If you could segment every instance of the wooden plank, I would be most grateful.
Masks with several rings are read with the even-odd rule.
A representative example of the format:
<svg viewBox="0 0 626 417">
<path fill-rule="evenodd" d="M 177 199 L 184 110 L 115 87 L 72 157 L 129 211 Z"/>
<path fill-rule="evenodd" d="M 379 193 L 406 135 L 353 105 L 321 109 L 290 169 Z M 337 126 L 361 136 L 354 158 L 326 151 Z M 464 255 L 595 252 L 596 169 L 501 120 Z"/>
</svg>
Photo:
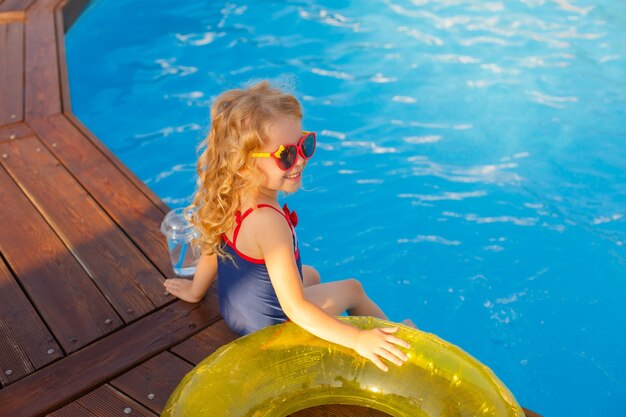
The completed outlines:
<svg viewBox="0 0 626 417">
<path fill-rule="evenodd" d="M 69 83 L 68 65 L 67 64 L 65 42 L 65 33 L 67 30 L 64 25 L 64 16 L 63 12 L 64 8 L 63 6 L 57 6 L 54 14 L 55 18 L 55 22 L 57 46 L 57 52 L 59 63 L 59 69 L 61 100 L 61 106 L 62 112 L 70 113 L 72 112 L 71 105 L 71 99 Z"/>
<path fill-rule="evenodd" d="M 0 260 L 0 321 L 0 382 L 5 386 L 63 356 L 62 350 L 33 307 L 4 262 Z"/>
<path fill-rule="evenodd" d="M 23 11 L 11 11 L 7 12 L 0 12 L 0 24 L 19 23 L 23 23 L 26 18 L 26 13 Z M 0 4 L 0 8 L 3 6 Z"/>
<path fill-rule="evenodd" d="M 33 133 L 29 126 L 24 123 L 16 123 L 14 124 L 7 125 L 0 127 L 0 142 L 17 139 L 32 135 Z"/>
<path fill-rule="evenodd" d="M 207 357 L 220 347 L 240 337 L 228 328 L 224 321 L 221 320 L 189 339 L 184 341 L 170 350 L 172 352 L 189 362 L 195 365 Z"/>
<path fill-rule="evenodd" d="M 177 301 L 86 347 L 77 352 L 46 367 L 0 390 L 0 402 L 3 406 L 3 415 L 15 417 L 39 415 L 58 408 L 176 344 L 188 338 L 217 320 L 219 315 L 216 307 L 205 300 L 197 304 L 193 304 Z"/>
<path fill-rule="evenodd" d="M 130 169 L 119 160 L 115 154 L 108 149 L 74 114 L 66 114 L 67 119 L 87 138 L 103 153 L 118 169 L 121 172 L 134 183 L 136 187 L 142 191 L 165 215 L 170 209 L 157 195 L 138 178 L 134 174 Z"/>
<path fill-rule="evenodd" d="M 49 417 L 75 417 L 79 416 L 84 417 L 89 417 L 93 416 L 93 414 L 76 401 L 74 401 L 59 409 L 47 415 Z"/>
<path fill-rule="evenodd" d="M 38 0 L 27 11 L 25 55 L 25 120 L 41 117 L 61 112 L 60 78 L 56 45 L 56 31 L 53 10 L 56 0 Z"/>
<path fill-rule="evenodd" d="M 0 99 L 0 125 L 18 122 L 24 120 L 24 83 L 23 79 L 24 63 L 24 26 L 22 22 L 10 23 L 0 24 L 0 90 L 2 93 L 2 99 Z"/>
<path fill-rule="evenodd" d="M 149 409 L 160 415 L 169 397 L 185 375 L 193 369 L 193 365 L 166 351 L 147 361 L 123 375 L 110 382 L 110 384 L 120 391 L 131 397 Z"/>
<path fill-rule="evenodd" d="M 64 116 L 59 115 L 35 120 L 29 122 L 33 129 L 59 160 L 107 212 L 110 216 L 128 235 L 165 276 L 174 276 L 165 239 L 160 232 L 160 225 L 167 210 L 163 211 L 163 203 L 157 204 L 146 195 L 147 186 L 130 173 L 130 178 L 122 171 L 79 130 Z M 159 300 L 152 300 L 159 305 Z"/>
<path fill-rule="evenodd" d="M 85 416 L 104 417 L 129 415 L 136 416 L 146 416 L 151 417 L 158 416 L 135 401 L 109 385 L 105 384 L 82 397 L 75 402 L 70 404 L 65 410 L 65 408 L 49 414 L 54 417 L 71 416 Z M 70 411 L 75 414 L 67 413 Z"/>
<path fill-rule="evenodd" d="M 158 304 L 164 304 L 171 296 L 165 295 L 162 284 L 163 277 L 89 195 L 34 136 L 23 139 L 0 143 L 0 154 L 8 155 L 3 164 L 11 175 L 43 214 L 62 240 L 75 256 L 122 318 L 128 323 L 154 309 L 153 299 Z M 54 189 L 54 195 L 49 194 Z"/>
<path fill-rule="evenodd" d="M 5 13 L 19 11 L 24 11 L 36 0 L 4 0 L 0 5 L 0 13 Z"/>
<path fill-rule="evenodd" d="M 119 327 L 122 322 L 75 259 L 57 236 L 2 167 L 0 167 L 0 222 L 0 251 L 13 271 L 20 284 L 58 341 L 66 352 L 71 352 Z M 6 161 L 0 156 L 0 162 Z"/>
</svg>

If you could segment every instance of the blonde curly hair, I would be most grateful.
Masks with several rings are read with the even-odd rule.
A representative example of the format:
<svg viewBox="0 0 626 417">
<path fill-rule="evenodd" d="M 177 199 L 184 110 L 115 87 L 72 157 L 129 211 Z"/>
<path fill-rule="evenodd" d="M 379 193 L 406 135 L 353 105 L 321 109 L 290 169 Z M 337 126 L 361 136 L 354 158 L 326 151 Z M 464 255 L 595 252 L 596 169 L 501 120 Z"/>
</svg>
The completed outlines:
<svg viewBox="0 0 626 417">
<path fill-rule="evenodd" d="M 236 212 L 245 206 L 253 204 L 252 197 L 263 181 L 263 175 L 257 168 L 251 153 L 260 151 L 269 138 L 269 130 L 272 122 L 279 116 L 292 116 L 301 120 L 302 116 L 301 106 L 295 97 L 271 86 L 267 80 L 257 83 L 246 89 L 235 89 L 224 92 L 214 102 L 211 109 L 211 126 L 207 136 L 198 147 L 199 158 L 197 165 L 197 189 L 192 203 L 185 209 L 186 217 L 199 233 L 199 237 L 194 241 L 194 246 L 199 247 L 203 254 L 216 254 L 223 258 L 228 258 L 222 247 L 222 235 L 235 227 Z"/>
</svg>

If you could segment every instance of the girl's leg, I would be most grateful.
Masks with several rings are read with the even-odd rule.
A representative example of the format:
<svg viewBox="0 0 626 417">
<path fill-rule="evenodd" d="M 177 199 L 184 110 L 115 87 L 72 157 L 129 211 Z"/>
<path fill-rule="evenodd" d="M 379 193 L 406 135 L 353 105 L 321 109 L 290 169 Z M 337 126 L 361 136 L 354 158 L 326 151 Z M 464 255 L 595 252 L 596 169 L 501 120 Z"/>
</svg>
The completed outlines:
<svg viewBox="0 0 626 417">
<path fill-rule="evenodd" d="M 347 310 L 350 315 L 363 316 L 371 316 L 383 319 L 388 319 L 381 309 L 368 297 L 359 281 L 354 278 L 345 280 L 309 286 L 304 288 L 305 297 L 309 300 L 322 308 L 332 315 L 338 315 Z"/>
<path fill-rule="evenodd" d="M 320 275 L 318 271 L 312 267 L 308 265 L 303 265 L 302 268 L 303 282 L 303 286 L 306 287 L 319 284 L 320 282 Z"/>
</svg>

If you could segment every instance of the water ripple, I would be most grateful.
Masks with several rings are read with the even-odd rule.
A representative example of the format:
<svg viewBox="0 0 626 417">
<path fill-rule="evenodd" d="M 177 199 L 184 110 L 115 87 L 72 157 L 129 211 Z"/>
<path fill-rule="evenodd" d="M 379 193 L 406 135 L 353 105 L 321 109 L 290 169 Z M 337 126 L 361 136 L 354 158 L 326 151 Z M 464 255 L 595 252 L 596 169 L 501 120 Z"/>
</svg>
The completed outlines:
<svg viewBox="0 0 626 417">
<path fill-rule="evenodd" d="M 566 0 L 554 0 L 559 6 L 562 10 L 577 13 L 581 15 L 586 15 L 594 9 L 594 6 L 580 7 L 572 5 L 571 3 Z"/>
<path fill-rule="evenodd" d="M 459 41 L 460 44 L 466 46 L 472 46 L 478 44 L 492 44 L 502 46 L 506 46 L 511 45 L 511 42 L 499 38 L 484 36 L 477 37 L 464 39 Z"/>
<path fill-rule="evenodd" d="M 421 243 L 425 242 L 434 243 L 450 246 L 456 246 L 461 245 L 461 242 L 457 240 L 449 240 L 439 236 L 429 235 L 418 235 L 417 237 L 412 239 L 402 238 L 397 240 L 397 243 L 401 244 L 408 243 Z"/>
<path fill-rule="evenodd" d="M 145 182 L 152 182 L 157 183 L 164 179 L 169 177 L 177 173 L 184 172 L 195 172 L 196 167 L 196 163 L 189 163 L 187 164 L 178 164 L 173 166 L 170 170 L 161 172 L 153 179 L 148 180 Z"/>
<path fill-rule="evenodd" d="M 192 74 L 196 73 L 198 71 L 198 67 L 192 66 L 174 65 L 176 58 L 171 58 L 167 59 L 158 59 L 155 61 L 161 68 L 161 72 L 152 78 L 155 79 L 162 78 L 170 75 L 174 75 L 182 77 Z"/>
<path fill-rule="evenodd" d="M 369 141 L 345 141 L 341 144 L 346 147 L 352 147 L 369 149 L 372 153 L 377 154 L 396 153 L 397 149 L 393 147 L 384 147 L 380 146 L 373 142 Z"/>
<path fill-rule="evenodd" d="M 440 46 L 444 45 L 444 41 L 442 39 L 432 35 L 425 34 L 415 29 L 405 26 L 401 26 L 396 30 L 401 33 L 404 33 L 413 38 L 428 45 L 433 45 Z"/>
<path fill-rule="evenodd" d="M 204 46 L 213 42 L 216 38 L 225 36 L 227 32 L 204 32 L 206 33 L 195 34 L 197 33 L 185 34 L 185 35 L 178 33 L 174 35 L 182 44 L 186 44 L 194 46 Z"/>
<path fill-rule="evenodd" d="M 325 136 L 333 137 L 339 139 L 339 140 L 343 140 L 346 138 L 346 134 L 345 133 L 328 130 L 324 129 L 325 130 L 321 130 L 319 134 Z"/>
<path fill-rule="evenodd" d="M 157 137 L 167 137 L 172 134 L 177 133 L 182 133 L 201 130 L 204 128 L 202 126 L 196 123 L 190 123 L 185 125 L 175 126 L 170 126 L 162 128 L 156 131 L 140 134 L 134 135 L 134 138 L 141 139 L 147 139 Z"/>
<path fill-rule="evenodd" d="M 443 137 L 440 135 L 429 135 L 425 136 L 418 136 L 404 137 L 403 140 L 408 143 L 416 144 L 433 143 L 440 141 Z"/>
<path fill-rule="evenodd" d="M 446 129 L 461 130 L 472 129 L 474 125 L 468 124 L 456 124 L 434 123 L 411 121 L 406 122 L 401 120 L 393 119 L 389 122 L 393 125 L 404 126 L 418 127 L 432 129 Z"/>
<path fill-rule="evenodd" d="M 452 182 L 469 183 L 494 183 L 499 185 L 520 183 L 524 180 L 518 173 L 507 171 L 511 169 L 517 168 L 518 164 L 510 162 L 498 164 L 493 164 L 464 167 L 448 164 L 439 164 L 432 161 L 428 158 L 424 156 L 415 156 L 407 158 L 407 161 L 415 165 L 409 169 L 412 175 L 421 176 L 432 176 L 442 178 Z M 399 174 L 405 171 L 397 172 Z"/>
<path fill-rule="evenodd" d="M 615 221 L 620 220 L 624 215 L 620 213 L 618 213 L 608 216 L 603 216 L 596 218 L 593 219 L 592 224 L 594 225 L 607 223 Z"/>
<path fill-rule="evenodd" d="M 485 191 L 474 191 L 472 192 L 445 192 L 440 195 L 411 194 L 399 194 L 398 197 L 401 198 L 406 198 L 417 199 L 421 201 L 458 201 L 463 200 L 469 198 L 477 198 L 486 196 L 488 193 Z"/>
<path fill-rule="evenodd" d="M 314 21 L 331 26 L 348 28 L 357 33 L 360 29 L 360 24 L 354 20 L 338 13 L 331 12 L 327 9 L 315 6 L 310 10 L 306 10 L 302 7 L 299 11 L 299 15 L 304 19 Z"/>
<path fill-rule="evenodd" d="M 482 61 L 479 59 L 471 56 L 454 54 L 442 54 L 438 55 L 432 55 L 431 58 L 432 59 L 439 62 L 451 63 L 472 64 L 479 63 Z"/>
<path fill-rule="evenodd" d="M 480 224 L 505 223 L 510 223 L 519 226 L 535 226 L 539 219 L 532 217 L 501 216 L 493 216 L 481 217 L 475 213 L 463 214 L 445 211 L 441 214 L 446 217 L 458 218 L 462 218 L 469 222 Z"/>
<path fill-rule="evenodd" d="M 392 101 L 394 102 L 410 104 L 416 103 L 417 101 L 418 100 L 413 97 L 396 95 L 392 97 Z"/>
<path fill-rule="evenodd" d="M 312 73 L 323 76 L 328 77 L 345 80 L 352 80 L 356 77 L 348 73 L 340 71 L 326 70 L 319 68 L 312 68 L 311 71 Z"/>
<path fill-rule="evenodd" d="M 568 96 L 564 97 L 552 96 L 536 91 L 531 91 L 527 93 L 529 96 L 529 100 L 545 105 L 549 107 L 560 109 L 565 109 L 566 107 L 565 103 L 575 103 L 579 101 L 578 97 Z"/>
</svg>

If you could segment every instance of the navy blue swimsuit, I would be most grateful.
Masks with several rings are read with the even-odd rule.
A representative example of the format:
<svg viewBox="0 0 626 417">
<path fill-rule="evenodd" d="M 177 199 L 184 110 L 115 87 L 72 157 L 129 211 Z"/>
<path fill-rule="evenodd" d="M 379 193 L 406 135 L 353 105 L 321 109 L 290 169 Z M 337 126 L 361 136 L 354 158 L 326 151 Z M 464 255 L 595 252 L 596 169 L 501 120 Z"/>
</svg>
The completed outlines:
<svg viewBox="0 0 626 417">
<path fill-rule="evenodd" d="M 220 312 L 226 323 L 232 330 L 242 335 L 250 333 L 270 325 L 281 323 L 288 320 L 281 307 L 269 276 L 264 260 L 249 257 L 237 250 L 236 245 L 237 237 L 243 221 L 254 209 L 249 209 L 242 215 L 237 212 L 236 226 L 233 237 L 233 242 L 229 241 L 227 237 L 223 236 L 225 242 L 224 251 L 230 255 L 234 261 L 218 258 L 218 292 L 220 308 Z M 294 254 L 301 279 L 302 275 L 301 263 L 296 235 L 294 228 L 297 223 L 297 216 L 284 205 L 283 212 L 274 207 L 266 204 L 260 204 L 258 208 L 271 208 L 282 214 L 288 223 L 292 231 L 295 252 Z"/>
</svg>

